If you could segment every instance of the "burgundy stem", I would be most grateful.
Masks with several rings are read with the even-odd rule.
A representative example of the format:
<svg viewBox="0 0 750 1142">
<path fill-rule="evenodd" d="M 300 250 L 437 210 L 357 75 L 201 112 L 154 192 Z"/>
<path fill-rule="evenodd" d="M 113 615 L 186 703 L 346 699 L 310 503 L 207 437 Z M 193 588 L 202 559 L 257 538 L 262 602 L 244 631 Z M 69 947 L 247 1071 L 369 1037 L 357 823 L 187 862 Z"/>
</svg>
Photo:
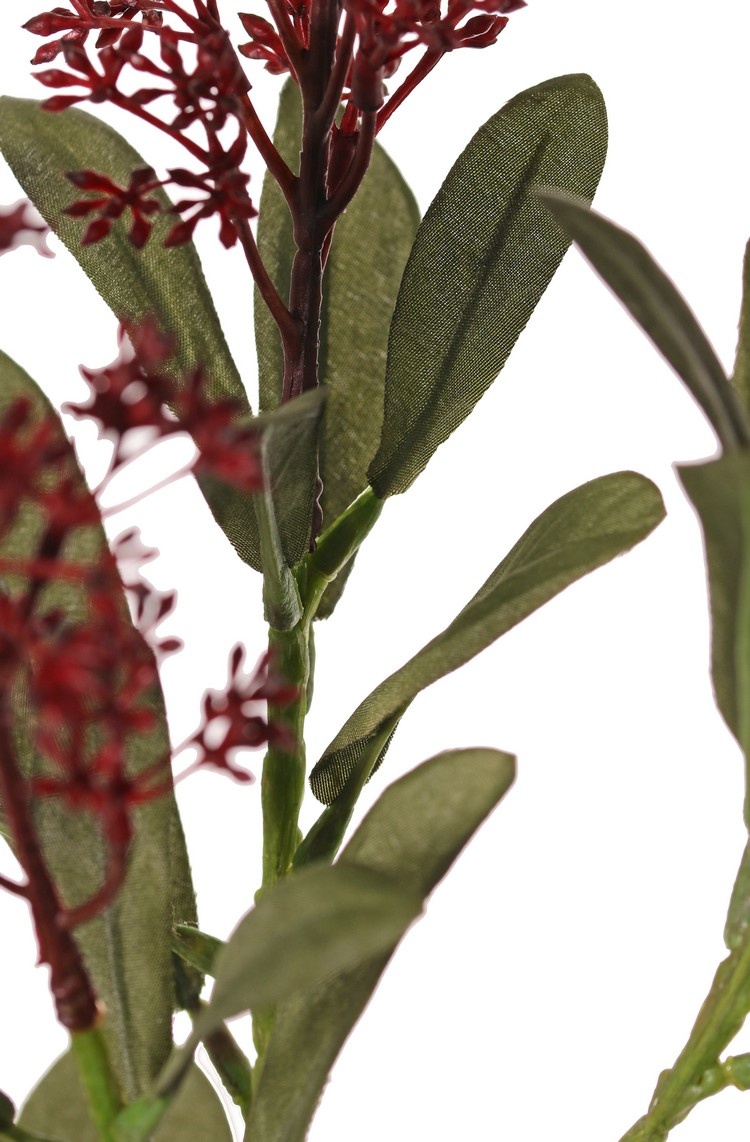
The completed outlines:
<svg viewBox="0 0 750 1142">
<path fill-rule="evenodd" d="M 26 781 L 19 771 L 13 751 L 8 725 L 9 713 L 4 696 L 0 697 L 0 792 L 17 859 L 27 878 L 25 892 L 30 904 L 38 942 L 40 961 L 49 964 L 51 989 L 59 1022 L 72 1032 L 87 1030 L 96 1025 L 99 1015 L 95 994 L 76 942 L 61 921 L 63 908 L 45 861 L 31 815 Z M 10 679 L 2 678 L 3 689 L 7 694 Z"/>
</svg>

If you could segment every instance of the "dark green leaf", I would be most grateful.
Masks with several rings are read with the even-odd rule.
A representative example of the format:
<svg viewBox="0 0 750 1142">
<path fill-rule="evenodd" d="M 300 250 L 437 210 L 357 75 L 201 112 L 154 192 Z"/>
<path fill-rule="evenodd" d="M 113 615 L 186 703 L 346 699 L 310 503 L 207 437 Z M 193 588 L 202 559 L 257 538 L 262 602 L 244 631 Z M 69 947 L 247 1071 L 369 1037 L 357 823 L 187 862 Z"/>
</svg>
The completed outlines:
<svg viewBox="0 0 750 1142">
<path fill-rule="evenodd" d="M 390 333 L 385 390 L 385 415 L 379 449 L 369 469 L 370 484 L 381 498 L 405 491 L 424 468 L 431 456 L 465 418 L 498 374 L 570 244 L 533 194 L 537 186 L 550 185 L 592 198 L 600 176 L 606 151 L 606 113 L 600 91 L 587 75 L 573 75 L 550 80 L 515 97 L 479 130 L 455 164 L 421 224 L 403 276 Z"/>
<path fill-rule="evenodd" d="M 256 419 L 263 437 L 264 463 L 282 553 L 288 567 L 294 566 L 309 549 L 317 470 L 317 453 L 327 393 L 321 389 L 303 394 L 273 411 Z M 277 568 L 278 576 L 284 575 L 282 569 Z"/>
<path fill-rule="evenodd" d="M 90 1121 L 86 1099 L 72 1054 L 68 1052 L 57 1061 L 31 1094 L 22 1110 L 20 1123 L 25 1129 L 48 1134 L 61 1142 L 99 1142 L 99 1134 Z M 193 1064 L 183 1085 L 153 1135 L 153 1142 L 186 1142 L 190 1139 L 214 1142 L 232 1142 L 233 1135 L 220 1099 L 203 1073 Z"/>
<path fill-rule="evenodd" d="M 421 897 L 427 897 L 451 866 L 455 858 L 513 782 L 515 768 L 512 756 L 488 749 L 450 751 L 429 760 L 387 789 L 362 823 L 334 868 L 350 867 L 365 868 L 389 877 Z M 302 1142 L 334 1060 L 369 999 L 396 945 L 397 941 L 363 965 L 326 980 L 313 991 L 293 997 L 278 1007 L 247 1127 L 246 1142 Z"/>
<path fill-rule="evenodd" d="M 8 1096 L 4 1092 L 0 1091 L 0 1129 L 12 1125 L 15 1119 L 16 1114 L 16 1110 L 15 1106 Z"/>
<path fill-rule="evenodd" d="M 732 382 L 741 400 L 745 410 L 750 412 L 750 241 L 746 247 L 743 265 L 743 292 L 740 316 L 738 340 Z"/>
<path fill-rule="evenodd" d="M 718 707 L 728 726 L 746 753 L 750 753 L 750 588 L 750 455 L 734 453 L 707 463 L 677 466 L 678 475 L 699 517 L 703 531 L 710 593 L 712 644 L 712 681 Z"/>
<path fill-rule="evenodd" d="M 217 400 L 227 396 L 241 400 L 250 412 L 242 382 L 228 348 L 193 243 L 166 250 L 161 243 L 175 218 L 159 217 L 147 246 L 139 252 L 128 239 L 125 221 L 117 223 L 107 240 L 85 247 L 81 247 L 82 221 L 67 217 L 62 210 L 80 195 L 65 177 L 65 171 L 93 168 L 123 185 L 133 170 L 149 165 L 116 131 L 96 118 L 76 108 L 59 113 L 44 112 L 35 101 L 2 96 L 0 100 L 0 149 L 19 182 L 54 232 L 60 237 L 119 320 L 130 325 L 152 314 L 163 329 L 177 337 L 177 350 L 167 369 L 178 380 L 200 365 L 206 373 L 206 392 Z M 211 511 L 243 560 L 259 567 L 259 547 L 252 498 L 216 480 L 199 481 Z M 164 191 L 153 192 L 167 205 L 171 205 Z"/>
<path fill-rule="evenodd" d="M 175 1000 L 171 948 L 173 923 L 195 921 L 195 906 L 185 845 L 174 796 L 170 793 L 140 807 L 135 816 L 135 838 L 130 850 L 127 877 L 114 905 L 98 918 L 75 931 L 107 1014 L 106 1029 L 118 1077 L 129 1098 L 146 1089 L 172 1047 L 171 1020 Z M 89 815 L 70 811 L 58 797 L 39 802 L 36 818 L 48 864 L 66 902 L 72 906 L 88 898 L 102 883 L 107 853 L 99 828 Z M 157 721 L 154 730 L 132 735 L 124 744 L 131 774 L 148 767 L 169 753 L 169 738 L 160 690 L 151 697 Z M 19 395 L 29 399 L 37 416 L 58 418 L 34 381 L 9 358 L 0 353 L 0 411 Z M 21 765 L 26 773 L 40 773 L 44 765 L 33 745 L 28 696 L 23 680 L 18 681 L 13 696 L 13 738 Z M 1 555 L 22 559 L 35 553 L 41 520 L 33 505 L 22 505 L 19 519 L 0 545 Z M 70 621 L 82 621 L 90 605 L 81 583 L 59 580 L 46 587 L 42 600 L 45 607 L 59 607 Z M 62 554 L 73 562 L 99 566 L 107 544 L 101 527 L 78 528 L 70 535 Z M 68 445 L 70 474 L 85 488 L 72 448 Z M 0 589 L 8 589 L 11 576 L 0 577 Z M 58 420 L 60 437 L 68 443 Z M 128 613 L 122 597 L 123 617 Z"/>
<path fill-rule="evenodd" d="M 750 420 L 727 379 L 722 366 L 688 305 L 648 252 L 635 237 L 589 209 L 588 205 L 559 194 L 545 192 L 539 196 L 652 341 L 678 374 L 709 420 L 724 448 L 730 450 L 750 446 Z"/>
<path fill-rule="evenodd" d="M 265 173 L 259 207 L 257 241 L 260 254 L 272 280 L 285 304 L 289 298 L 292 264 L 296 250 L 290 214 L 283 195 L 270 173 Z M 254 299 L 254 318 L 256 349 L 258 359 L 260 411 L 269 411 L 278 407 L 281 399 L 283 372 L 283 352 L 277 326 L 256 288 Z M 301 141 L 301 109 L 298 88 L 292 80 L 288 80 L 282 90 L 273 141 L 277 150 L 292 171 L 298 172 Z"/>
<path fill-rule="evenodd" d="M 401 277 L 419 222 L 419 211 L 413 195 L 387 154 L 376 144 L 368 172 L 352 203 L 337 223 L 325 276 L 321 321 L 320 376 L 330 395 L 321 446 L 322 506 L 325 527 L 330 526 L 367 486 L 367 469 L 380 441 L 388 332 Z M 261 199 L 258 241 L 262 256 L 283 298 L 288 299 L 291 266 L 295 251 L 289 210 L 273 178 L 267 173 Z M 255 316 L 262 408 L 274 408 L 280 400 L 283 360 L 276 326 L 256 291 Z M 283 90 L 274 140 L 285 160 L 296 171 L 301 133 L 301 113 L 298 89 L 291 80 Z M 329 588 L 317 615 L 321 618 L 331 614 L 343 586 L 344 574 Z"/>
<path fill-rule="evenodd" d="M 460 666 L 577 579 L 635 545 L 653 530 L 665 513 L 659 492 L 650 481 L 636 473 L 622 472 L 598 478 L 564 495 L 541 514 L 451 624 L 368 696 L 347 721 L 311 773 L 311 786 L 316 797 L 328 805 L 340 794 L 368 744 L 395 715 L 402 714 L 420 691 Z"/>
</svg>

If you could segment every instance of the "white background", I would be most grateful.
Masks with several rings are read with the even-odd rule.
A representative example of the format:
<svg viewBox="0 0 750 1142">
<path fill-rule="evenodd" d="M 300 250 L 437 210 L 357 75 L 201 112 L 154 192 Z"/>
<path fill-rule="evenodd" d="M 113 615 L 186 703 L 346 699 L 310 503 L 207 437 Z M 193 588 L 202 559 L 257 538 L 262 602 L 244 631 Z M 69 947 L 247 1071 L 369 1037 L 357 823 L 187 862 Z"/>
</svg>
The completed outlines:
<svg viewBox="0 0 750 1142">
<path fill-rule="evenodd" d="M 713 706 L 708 673 L 708 626 L 700 536 L 670 464 L 713 454 L 714 437 L 677 381 L 577 254 L 569 253 L 498 382 L 407 495 L 389 503 L 333 619 L 318 629 L 318 682 L 309 727 L 310 756 L 315 759 L 362 696 L 448 622 L 546 504 L 584 480 L 622 467 L 640 470 L 659 483 L 670 511 L 667 522 L 640 548 L 570 589 L 457 674 L 420 697 L 405 718 L 385 763 L 362 799 L 367 807 L 389 781 L 442 748 L 479 744 L 508 749 L 519 756 L 518 783 L 430 902 L 426 917 L 409 934 L 337 1066 L 310 1136 L 313 1142 L 536 1139 L 574 1137 L 577 1142 L 614 1142 L 647 1107 L 657 1074 L 677 1056 L 723 951 L 721 935 L 728 895 L 743 845 L 740 756 Z M 586 70 L 601 84 L 611 116 L 610 154 L 596 205 L 640 236 L 679 284 L 729 368 L 734 351 L 743 247 L 750 230 L 746 65 L 750 13 L 744 5 L 661 0 L 646 7 L 603 5 L 600 0 L 531 0 L 491 49 L 447 58 L 381 136 L 426 208 L 455 157 L 481 123 L 517 91 L 555 75 Z M 194 726 L 203 688 L 222 684 L 228 647 L 242 637 L 254 655 L 263 649 L 258 581 L 236 558 L 192 488 L 164 492 L 128 516 L 163 553 L 152 578 L 181 592 L 173 628 L 188 644 L 163 674 L 176 741 Z M 114 356 L 115 323 L 69 256 L 45 262 L 25 249 L 1 261 L 2 345 L 59 401 L 84 395 L 77 364 L 102 365 Z M 258 876 L 259 791 L 202 773 L 180 788 L 204 929 L 225 937 L 248 904 Z M 65 1043 L 54 1022 L 22 902 L 0 898 L 0 1085 L 19 1100 Z M 239 255 L 220 251 L 209 224 L 201 246 L 235 357 L 253 385 L 250 289 Z M 698 1108 L 676 1132 L 681 1142 L 745 1140 L 750 1126 L 750 1097 L 729 1091 Z M 6 0 L 0 13 L 2 91 L 38 97 L 25 62 L 37 44 L 16 27 L 38 10 L 34 3 Z M 116 120 L 157 168 L 172 161 L 160 139 Z M 256 72 L 254 94 L 266 110 L 275 84 Z M 0 174 L 0 202 L 19 197 L 11 177 Z"/>
</svg>

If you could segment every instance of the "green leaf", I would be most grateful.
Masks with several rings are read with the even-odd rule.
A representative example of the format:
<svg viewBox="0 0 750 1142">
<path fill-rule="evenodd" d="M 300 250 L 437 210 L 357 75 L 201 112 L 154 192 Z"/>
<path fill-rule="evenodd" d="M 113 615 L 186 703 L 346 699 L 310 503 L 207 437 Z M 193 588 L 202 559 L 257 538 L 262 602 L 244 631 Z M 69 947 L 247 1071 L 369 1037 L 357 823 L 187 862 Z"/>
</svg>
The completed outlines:
<svg viewBox="0 0 750 1142">
<path fill-rule="evenodd" d="M 8 1096 L 2 1091 L 0 1091 L 0 1129 L 8 1126 L 12 1126 L 15 1120 L 16 1113 L 16 1109 L 14 1104 Z"/>
<path fill-rule="evenodd" d="M 290 214 L 283 195 L 269 171 L 264 176 L 259 207 L 257 242 L 261 258 L 282 299 L 288 303 L 292 264 L 296 250 Z M 269 411 L 278 407 L 281 399 L 283 372 L 283 352 L 277 326 L 256 287 L 254 298 L 254 325 L 259 374 L 260 411 Z M 281 93 L 276 126 L 273 137 L 274 146 L 292 171 L 298 171 L 302 120 L 298 88 L 290 78 L 285 84 Z"/>
<path fill-rule="evenodd" d="M 743 293 L 739 325 L 738 341 L 732 379 L 732 383 L 739 396 L 746 411 L 750 411 L 750 242 L 747 243 L 743 264 Z"/>
<path fill-rule="evenodd" d="M 72 1055 L 68 1052 L 60 1057 L 32 1092 L 22 1110 L 19 1122 L 27 1130 L 48 1134 L 61 1142 L 99 1142 L 99 1134 L 90 1122 L 85 1096 Z M 233 1135 L 220 1099 L 205 1075 L 193 1064 L 186 1080 L 153 1135 L 153 1142 L 184 1142 L 188 1139 L 204 1139 L 211 1142 L 232 1142 Z"/>
<path fill-rule="evenodd" d="M 711 606 L 712 678 L 717 705 L 730 730 L 746 753 L 750 754 L 750 609 L 750 454 L 733 453 L 707 463 L 677 466 L 677 474 L 697 513 L 703 530 Z"/>
<path fill-rule="evenodd" d="M 224 946 L 224 942 L 189 925 L 178 924 L 175 929 L 174 950 L 186 963 L 190 964 L 200 972 L 213 977 L 215 973 L 215 959 Z"/>
<path fill-rule="evenodd" d="M 216 979 L 211 998 L 195 1020 L 193 1031 L 181 1053 L 176 1054 L 158 1081 L 158 1091 L 164 1093 L 173 1088 L 198 1041 L 215 1030 L 226 1019 L 248 1010 L 262 1013 L 298 990 L 313 988 L 326 977 L 355 966 L 391 945 L 420 913 L 422 899 L 387 876 L 360 868 L 316 866 L 297 872 L 264 891 L 255 907 L 244 917 L 216 960 Z"/>
<path fill-rule="evenodd" d="M 722 366 L 688 305 L 648 252 L 635 237 L 589 209 L 587 205 L 556 193 L 543 192 L 539 196 L 658 349 L 678 374 L 708 419 L 725 449 L 734 450 L 750 445 L 750 420 L 726 377 Z"/>
<path fill-rule="evenodd" d="M 447 628 L 381 684 L 355 710 L 313 770 L 310 781 L 315 797 L 329 805 L 342 791 L 362 755 L 387 721 L 402 714 L 420 691 L 468 661 L 574 581 L 640 542 L 663 519 L 664 511 L 660 493 L 650 481 L 636 473 L 621 472 L 595 479 L 560 498 L 539 516 L 471 600 Z"/>
<path fill-rule="evenodd" d="M 431 893 L 472 835 L 510 787 L 516 770 L 512 756 L 486 748 L 445 752 L 429 760 L 389 787 L 381 796 L 343 852 L 335 868 L 354 867 L 386 875 L 424 899 Z M 289 999 L 278 1007 L 247 1126 L 246 1142 L 302 1142 L 334 1060 L 369 999 L 396 946 L 397 942 L 362 965 L 326 980 L 314 989 Z"/>
<path fill-rule="evenodd" d="M 195 921 L 195 905 L 184 839 L 174 797 L 171 792 L 141 806 L 134 815 L 135 837 L 130 850 L 127 877 L 116 901 L 103 915 L 76 930 L 76 936 L 107 1012 L 106 1031 L 115 1069 L 126 1096 L 133 1097 L 147 1087 L 172 1048 L 171 1021 L 175 998 L 171 948 L 173 923 Z M 35 817 L 48 865 L 67 905 L 75 905 L 90 897 L 102 883 L 107 855 L 99 828 L 89 814 L 71 812 L 59 797 L 39 801 Z M 19 395 L 30 400 L 36 417 L 53 417 L 69 454 L 68 465 L 72 477 L 84 489 L 86 484 L 57 416 L 33 380 L 8 357 L 0 353 L 0 411 Z M 134 773 L 152 765 L 169 751 L 169 739 L 161 691 L 151 696 L 157 724 L 153 730 L 132 735 L 124 744 L 129 772 Z M 43 772 L 44 764 L 35 749 L 30 729 L 33 716 L 24 680 L 17 681 L 12 698 L 14 714 L 13 737 L 21 767 L 28 774 Z M 33 505 L 22 505 L 19 519 L 0 545 L 1 556 L 22 559 L 35 554 L 41 520 Z M 59 607 L 69 621 L 80 621 L 88 612 L 89 602 L 81 583 L 59 580 L 46 586 L 42 599 L 45 608 Z M 67 540 L 62 556 L 70 561 L 99 567 L 107 544 L 102 528 L 78 527 Z M 12 576 L 1 576 L 0 589 L 8 589 Z M 124 596 L 121 600 L 124 618 L 127 614 Z"/>
<path fill-rule="evenodd" d="M 424 468 L 435 451 L 463 421 L 498 374 L 558 266 L 569 243 L 533 194 L 536 187 L 549 184 L 590 198 L 594 194 L 606 155 L 606 113 L 600 91 L 587 75 L 572 75 L 550 80 L 515 97 L 478 131 L 457 161 L 422 221 L 404 273 L 390 332 L 385 391 L 385 414 L 379 448 L 368 471 L 371 485 L 381 498 L 405 491 Z"/>
<path fill-rule="evenodd" d="M 35 100 L 0 97 L 0 150 L 23 188 L 53 230 L 65 244 L 120 322 L 131 325 L 152 314 L 163 329 L 177 337 L 177 351 L 166 369 L 177 380 L 199 366 L 205 370 L 207 394 L 218 400 L 228 396 L 242 401 L 249 413 L 245 390 L 226 343 L 193 243 L 166 250 L 161 244 L 174 219 L 157 217 L 153 234 L 144 250 L 138 251 L 128 239 L 125 221 L 117 222 L 107 240 L 85 247 L 81 247 L 82 221 L 67 217 L 62 210 L 79 196 L 65 176 L 65 171 L 92 168 L 122 185 L 134 170 L 149 165 L 114 129 L 85 112 L 74 108 L 60 113 L 44 112 Z M 259 547 L 252 498 L 218 481 L 203 478 L 199 483 L 214 516 L 244 561 L 259 567 Z M 171 207 L 171 202 L 162 190 L 153 193 Z"/>
<path fill-rule="evenodd" d="M 382 148 L 376 144 L 367 174 L 350 206 L 337 223 L 325 274 L 321 321 L 320 376 L 330 395 L 321 446 L 322 507 L 325 527 L 330 526 L 367 486 L 367 468 L 378 447 L 383 410 L 386 355 L 389 329 L 401 276 L 419 224 L 419 208 L 403 177 Z M 282 195 L 270 174 L 266 174 L 261 198 L 258 241 L 262 257 L 282 297 L 288 298 L 291 267 L 295 251 L 290 215 Z M 256 290 L 255 317 L 262 408 L 275 408 L 280 401 L 283 360 L 277 328 Z M 298 87 L 289 80 L 282 93 L 274 142 L 291 168 L 297 169 L 301 134 L 301 111 Z M 329 587 L 317 615 L 326 618 L 333 610 L 343 588 L 345 574 Z"/>
<path fill-rule="evenodd" d="M 288 567 L 294 566 L 309 549 L 317 473 L 317 454 L 327 394 L 322 390 L 305 393 L 275 410 L 255 419 L 263 440 L 264 465 L 281 551 L 276 551 L 275 561 L 281 553 Z M 267 550 L 264 571 L 268 572 L 271 553 Z M 275 575 L 281 579 L 284 573 L 277 561 Z M 259 566 L 263 566 L 262 557 Z"/>
</svg>

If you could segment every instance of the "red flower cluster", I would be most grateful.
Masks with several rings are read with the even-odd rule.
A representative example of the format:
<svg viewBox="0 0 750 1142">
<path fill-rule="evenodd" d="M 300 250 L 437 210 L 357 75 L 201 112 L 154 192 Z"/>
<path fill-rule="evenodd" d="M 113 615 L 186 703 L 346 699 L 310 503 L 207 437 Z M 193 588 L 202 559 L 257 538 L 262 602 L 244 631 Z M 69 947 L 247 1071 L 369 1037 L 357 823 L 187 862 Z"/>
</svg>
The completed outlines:
<svg viewBox="0 0 750 1142">
<path fill-rule="evenodd" d="M 254 781 L 253 775 L 235 764 L 235 756 L 238 752 L 257 748 L 268 743 L 289 747 L 293 746 L 289 732 L 285 727 L 269 723 L 258 710 L 268 701 L 281 705 L 294 701 L 297 696 L 297 688 L 289 685 L 273 670 L 269 654 L 264 655 L 251 673 L 244 672 L 245 648 L 237 643 L 230 653 L 227 684 L 222 691 L 207 691 L 204 696 L 201 726 L 179 748 L 179 752 L 188 748 L 197 750 L 197 756 L 183 777 L 200 767 L 210 766 L 228 773 L 241 782 Z"/>
<path fill-rule="evenodd" d="M 263 485 L 257 433 L 252 422 L 242 422 L 240 403 L 232 398 L 213 400 L 207 397 L 204 374 L 199 368 L 178 384 L 163 368 L 174 353 L 174 340 L 160 332 L 152 320 L 130 327 L 129 336 L 121 326 L 118 357 L 109 365 L 97 371 L 81 367 L 82 375 L 89 385 L 90 395 L 86 403 L 65 403 L 63 410 L 77 417 L 95 420 L 101 435 L 114 442 L 110 468 L 98 492 L 122 466 L 160 440 L 178 433 L 189 433 L 196 445 L 196 456 L 189 468 L 195 475 L 212 477 L 248 493 L 258 492 Z M 186 473 L 182 469 L 174 478 Z"/>
<path fill-rule="evenodd" d="M 22 245 L 32 245 L 42 256 L 53 257 L 53 251 L 46 245 L 46 237 L 50 230 L 28 200 L 22 200 L 12 206 L 0 207 L 0 254 L 6 253 Z"/>
<path fill-rule="evenodd" d="M 62 53 L 68 70 L 54 68 L 38 73 L 37 79 L 50 89 L 76 88 L 75 93 L 50 96 L 43 105 L 56 112 L 83 100 L 108 101 L 137 115 L 181 142 L 201 167 L 197 172 L 174 168 L 160 184 L 151 170 L 139 172 L 125 188 L 90 170 L 71 175 L 78 186 L 98 197 L 76 201 L 67 211 L 76 216 L 97 215 L 84 234 L 84 243 L 99 241 L 127 209 L 132 214 L 131 240 L 140 247 L 151 233 L 150 216 L 163 207 L 148 192 L 170 183 L 199 191 L 202 198 L 180 201 L 173 210 L 190 216 L 169 231 L 166 246 L 188 241 L 198 221 L 218 214 L 223 245 L 252 244 L 247 224 L 256 215 L 240 165 L 250 136 L 291 200 L 293 176 L 275 150 L 248 97 L 250 86 L 236 53 L 261 62 L 274 74 L 290 73 L 304 86 L 310 50 L 312 0 L 268 0 L 273 22 L 255 14 L 239 13 L 249 40 L 235 51 L 220 21 L 215 0 L 191 0 L 191 10 L 174 0 L 70 0 L 71 9 L 58 8 L 30 19 L 24 27 L 36 35 L 57 37 L 36 52 L 34 63 L 48 63 Z M 324 67 L 322 103 L 332 136 L 330 189 L 333 193 L 351 165 L 350 183 L 335 205 L 340 214 L 361 178 L 374 134 L 445 53 L 461 47 L 485 47 L 495 42 L 512 12 L 524 6 L 525 0 L 344 0 L 340 9 L 330 8 L 329 28 L 318 36 L 336 47 L 320 64 Z M 411 50 L 421 49 L 421 57 L 400 85 L 388 98 L 385 84 Z M 125 92 L 120 83 L 126 66 L 131 75 L 155 77 L 160 84 Z M 361 132 L 367 115 L 377 115 L 359 162 L 355 161 L 353 141 Z M 166 97 L 177 113 L 160 119 L 147 106 Z M 98 67 L 87 53 L 89 33 L 97 32 Z M 220 136 L 230 120 L 238 131 L 230 145 Z M 148 37 L 158 42 L 158 60 L 144 51 Z M 199 145 L 188 132 L 197 127 L 206 140 Z M 248 255 L 257 278 L 257 250 Z M 336 108 L 344 103 L 343 119 L 335 123 Z"/>
<path fill-rule="evenodd" d="M 45 36 L 66 33 L 38 51 L 33 62 L 46 63 L 61 53 L 68 69 L 52 68 L 36 74 L 39 81 L 50 89 L 79 88 L 75 93 L 50 96 L 42 106 L 51 111 L 61 111 L 80 101 L 109 102 L 136 114 L 183 144 L 202 168 L 197 172 L 175 169 L 161 182 L 149 168 L 134 173 L 127 188 L 119 186 L 108 176 L 89 170 L 69 174 L 75 185 L 95 196 L 75 201 L 66 212 L 76 218 L 97 214 L 84 233 L 83 244 L 97 242 L 108 234 L 114 221 L 129 210 L 133 222 L 128 236 L 139 249 L 150 235 L 153 215 L 168 208 L 150 192 L 169 183 L 199 191 L 203 197 L 179 203 L 172 213 L 192 211 L 191 218 L 173 226 L 164 244 L 172 246 L 189 240 L 198 221 L 217 213 L 220 220 L 220 238 L 225 246 L 234 245 L 247 221 L 256 214 L 247 190 L 248 176 L 239 171 L 248 141 L 243 119 L 250 86 L 212 1 L 193 0 L 194 14 L 173 3 L 156 6 L 143 0 L 103 2 L 99 0 L 70 0 L 76 12 L 59 9 L 35 17 L 25 25 L 30 32 Z M 126 67 L 130 75 L 155 77 L 161 86 L 138 87 L 127 93 L 120 84 Z M 162 97 L 171 100 L 177 113 L 160 119 L 146 107 Z M 150 58 L 144 49 L 146 32 L 158 37 L 159 60 Z M 99 31 L 96 47 L 98 66 L 87 53 L 86 38 L 91 31 Z M 227 144 L 221 134 L 231 119 L 238 126 L 233 144 Z M 202 145 L 188 133 L 196 126 L 206 139 Z M 176 19 L 177 27 L 169 26 L 163 19 L 165 11 Z M 189 64 L 182 53 L 185 46 L 193 53 Z"/>
</svg>

